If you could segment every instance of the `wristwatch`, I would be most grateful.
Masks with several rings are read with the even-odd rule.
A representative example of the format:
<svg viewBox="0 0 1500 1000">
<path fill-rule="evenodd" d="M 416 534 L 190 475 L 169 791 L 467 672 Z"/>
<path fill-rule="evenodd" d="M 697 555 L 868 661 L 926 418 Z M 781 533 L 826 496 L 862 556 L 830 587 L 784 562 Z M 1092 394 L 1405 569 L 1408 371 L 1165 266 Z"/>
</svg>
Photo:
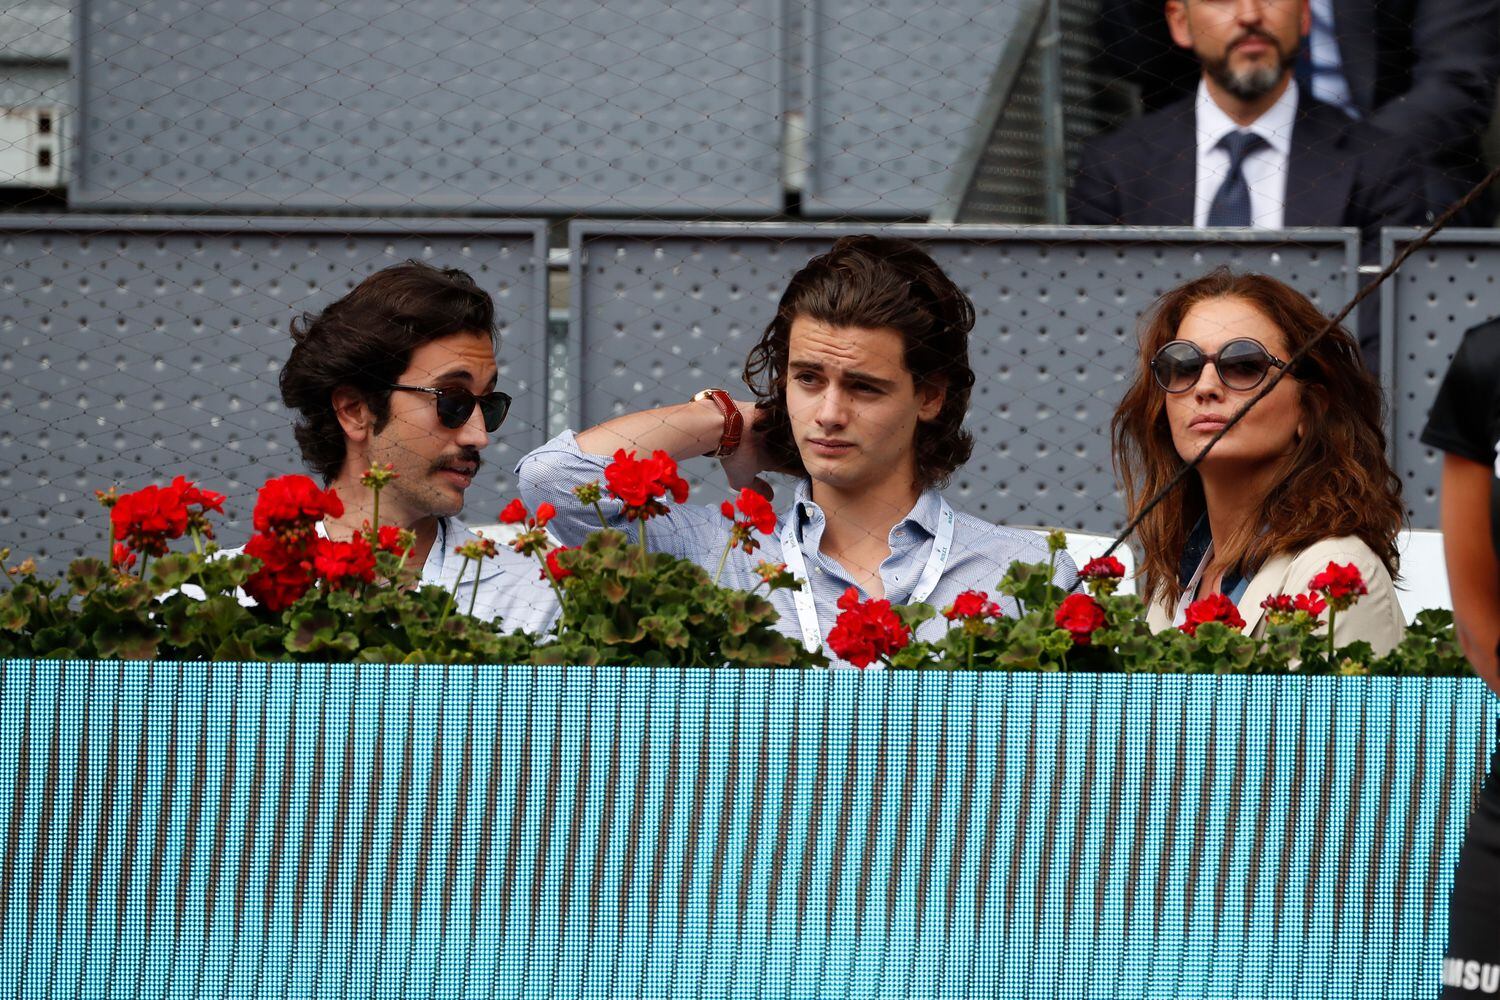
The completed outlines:
<svg viewBox="0 0 1500 1000">
<path fill-rule="evenodd" d="M 723 428 L 717 448 L 712 451 L 705 453 L 705 457 L 725 457 L 733 453 L 739 445 L 743 435 L 744 419 L 737 405 L 725 389 L 718 387 L 702 389 L 691 397 L 693 401 L 710 400 L 720 411 L 723 418 Z"/>
</svg>

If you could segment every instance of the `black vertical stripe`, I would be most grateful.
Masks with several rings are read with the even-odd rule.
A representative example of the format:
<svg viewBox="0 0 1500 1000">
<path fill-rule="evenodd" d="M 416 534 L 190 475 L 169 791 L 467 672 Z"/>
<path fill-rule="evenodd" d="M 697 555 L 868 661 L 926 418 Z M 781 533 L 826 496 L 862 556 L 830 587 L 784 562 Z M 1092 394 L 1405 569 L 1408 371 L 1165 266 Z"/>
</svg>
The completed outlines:
<svg viewBox="0 0 1500 1000">
<path fill-rule="evenodd" d="M 1113 766 L 1109 773 L 1109 787 L 1105 809 L 1099 867 L 1094 880 L 1093 902 L 1097 925 L 1097 915 L 1104 911 L 1113 868 L 1125 780 L 1134 762 L 1130 754 L 1130 717 L 1128 696 L 1110 704 L 1113 723 L 1117 728 Z M 1099 949 L 1095 947 L 1090 950 L 1084 971 L 1083 982 L 1094 982 L 1094 969 Z M 1095 707 L 1096 713 L 1101 700 L 1096 691 Z M 1127 894 L 1125 909 L 1128 915 L 1130 898 Z M 1128 940 L 1128 934 L 1122 932 L 1120 940 Z"/>
<path fill-rule="evenodd" d="M 105 992 L 115 995 L 114 976 L 127 920 L 130 887 L 133 880 L 135 856 L 139 839 L 141 818 L 144 811 L 145 786 L 151 725 L 151 704 L 155 664 L 148 664 L 140 723 L 137 733 L 137 747 L 129 794 L 129 806 L 124 849 L 115 900 L 116 906 L 113 945 L 106 981 Z"/>
<path fill-rule="evenodd" d="M 337 899 L 338 877 L 345 844 L 345 836 L 352 800 L 359 667 L 356 663 L 354 670 L 354 691 L 349 698 L 341 763 L 341 770 L 330 843 L 328 867 L 323 882 L 320 935 L 313 981 L 322 983 L 324 963 L 328 957 L 328 936 Z M 341 978 L 341 994 L 347 989 L 348 975 Z"/>
<path fill-rule="evenodd" d="M 1334 892 L 1334 905 L 1332 925 L 1332 938 L 1338 940 L 1346 915 L 1344 911 L 1351 865 L 1355 863 L 1352 852 L 1357 832 L 1357 824 L 1365 778 L 1365 754 L 1368 708 L 1369 684 L 1367 679 L 1362 679 L 1357 683 L 1360 694 L 1359 721 L 1357 733 L 1352 750 L 1354 758 L 1351 777 L 1351 789 L 1344 816 L 1342 835 L 1340 841 Z M 1368 866 L 1373 877 L 1378 856 L 1358 859 L 1359 864 Z M 1330 727 L 1329 740 L 1333 739 L 1332 727 Z"/>
<path fill-rule="evenodd" d="M 1153 940 L 1160 941 L 1162 923 L 1165 917 L 1165 901 L 1170 885 L 1171 864 L 1176 848 L 1176 829 L 1182 806 L 1182 787 L 1185 779 L 1189 699 L 1184 697 L 1179 705 L 1176 744 L 1174 749 L 1172 771 L 1168 791 L 1168 808 L 1164 823 L 1162 842 L 1157 861 L 1153 900 L 1152 929 Z"/>
<path fill-rule="evenodd" d="M 836 820 L 834 843 L 826 889 L 827 906 L 823 929 L 825 940 L 832 940 L 833 922 L 836 911 L 846 859 L 847 846 L 859 773 L 859 715 L 866 675 L 862 671 L 857 680 L 847 737 L 847 744 L 839 805 Z"/>
<path fill-rule="evenodd" d="M 1309 737 L 1307 724 L 1308 706 L 1308 692 L 1298 687 L 1298 718 L 1290 784 L 1293 793 L 1287 797 L 1285 825 L 1278 865 L 1277 879 L 1274 890 L 1272 912 L 1277 914 L 1277 937 L 1279 941 L 1282 925 L 1281 915 L 1288 912 L 1284 907 L 1289 886 L 1292 857 L 1299 840 L 1298 826 L 1303 796 L 1296 793 L 1305 786 L 1307 744 Z M 1284 687 L 1284 683 L 1278 682 L 1278 688 Z"/>
<path fill-rule="evenodd" d="M 569 829 L 561 879 L 557 929 L 559 941 L 566 941 L 573 887 L 581 841 L 581 835 L 586 813 L 586 804 L 591 776 L 591 735 L 596 675 L 594 670 L 590 670 L 580 745 L 580 756 L 568 814 Z"/>
<path fill-rule="evenodd" d="M 913 934 L 917 941 L 922 940 L 933 864 L 937 848 L 937 841 L 947 776 L 948 703 L 952 685 L 952 671 L 943 674 L 943 688 L 939 706 L 939 731 L 934 752 L 934 771 L 928 797 L 925 829 L 920 857 L 916 893 L 916 907 Z M 913 964 L 908 970 L 909 978 L 916 968 Z"/>
<path fill-rule="evenodd" d="M 1064 981 L 1063 976 L 1073 965 L 1072 957 L 1068 952 L 1068 946 L 1073 939 L 1073 928 L 1082 894 L 1079 890 L 1082 879 L 1081 864 L 1087 842 L 1093 806 L 1093 794 L 1097 771 L 1098 745 L 1098 718 L 1100 698 L 1098 678 L 1091 678 L 1088 689 L 1089 721 L 1083 756 L 1084 766 L 1080 794 L 1067 861 L 1067 869 L 1064 877 L 1063 948 L 1058 950 L 1059 960 L 1058 981 Z M 1092 913 L 1091 928 L 1097 933 L 1097 910 Z M 1101 856 L 1108 853 L 1107 849 L 1100 851 Z M 1091 981 L 1087 975 L 1082 981 Z"/>
<path fill-rule="evenodd" d="M 446 730 L 446 706 L 450 667 L 444 663 L 441 674 L 437 715 L 432 732 L 432 750 L 430 756 L 416 867 L 411 893 L 411 909 L 409 921 L 410 949 L 415 947 L 434 839 L 443 770 L 444 739 Z"/>
<path fill-rule="evenodd" d="M 968 828 L 970 823 L 977 764 L 978 702 L 977 691 L 972 691 L 960 782 L 960 797 L 953 841 L 950 853 L 948 877 L 945 889 L 943 931 L 943 944 L 939 966 L 939 976 L 933 990 L 940 995 L 950 992 L 945 986 L 943 978 L 948 966 L 953 920 L 956 913 L 960 877 L 966 855 Z"/>
<path fill-rule="evenodd" d="M 749 893 L 762 826 L 770 770 L 769 749 L 771 730 L 771 709 L 773 684 L 769 683 L 762 693 L 760 732 L 751 791 L 750 811 L 744 847 L 741 857 L 740 874 L 736 895 L 736 969 L 738 964 L 740 946 L 749 907 Z"/>
<path fill-rule="evenodd" d="M 486 781 L 474 873 L 470 887 L 469 916 L 469 954 L 475 944 L 480 921 L 481 902 L 487 878 L 495 824 L 498 814 L 498 798 L 499 784 L 505 770 L 504 743 L 504 696 L 505 682 L 512 668 L 504 667 L 500 675 L 501 696 L 496 699 L 496 718 L 490 748 L 489 768 Z"/>
<path fill-rule="evenodd" d="M 296 876 L 293 883 L 291 934 L 293 946 L 289 950 L 284 968 L 281 995 L 284 1000 L 290 995 L 291 975 L 299 950 L 301 923 L 307 888 L 310 880 L 312 853 L 320 808 L 326 753 L 327 700 L 331 677 L 331 664 L 325 663 L 319 700 L 316 730 L 309 779 L 307 800 L 304 807 Z"/>
<path fill-rule="evenodd" d="M 383 972 L 395 891 L 395 886 L 409 808 L 411 784 L 415 768 L 415 705 L 421 678 L 414 675 L 409 683 L 405 726 L 402 739 L 401 763 L 397 781 L 395 811 L 387 847 L 386 868 L 382 886 L 379 939 L 373 964 L 377 972 Z M 351 909 L 351 939 L 357 940 L 364 907 L 363 903 L 368 868 L 357 871 Z M 363 828 L 372 835 L 367 844 L 362 835 L 360 847 L 361 860 L 373 852 L 373 836 L 376 814 L 373 801 L 367 800 Z M 346 955 L 343 980 L 346 985 L 351 976 L 354 951 L 351 947 Z M 371 977 L 370 997 L 378 995 L 381 975 Z"/>
<path fill-rule="evenodd" d="M 822 708 L 811 802 L 807 814 L 801 863 L 797 885 L 795 926 L 797 930 L 797 943 L 800 950 L 811 888 L 812 872 L 817 860 L 819 834 L 828 777 L 828 747 L 831 701 L 825 686 Z"/>
<path fill-rule="evenodd" d="M 474 722 L 474 702 L 480 679 L 480 668 L 476 664 L 471 668 L 470 681 L 465 708 L 464 729 L 458 783 L 448 841 L 448 849 L 440 900 L 440 961 L 446 950 L 446 941 L 452 903 L 457 886 L 457 870 L 463 848 L 463 838 L 469 794 L 473 778 Z M 435 990 L 438 976 L 435 972 L 431 989 Z"/>
<path fill-rule="evenodd" d="M 1249 698 L 1247 692 L 1241 692 L 1240 708 L 1236 722 L 1236 743 L 1234 763 L 1231 771 L 1227 805 L 1218 852 L 1218 862 L 1214 884 L 1212 916 L 1212 934 L 1217 939 L 1223 924 L 1223 913 L 1231 863 L 1236 853 L 1236 836 L 1243 792 L 1243 776 L 1245 772 Z M 1209 806 L 1206 796 L 1199 806 L 1200 826 L 1205 826 Z M 1216 702 L 1222 683 L 1215 683 Z M 1267 740 L 1274 740 L 1274 734 L 1267 734 Z"/>
<path fill-rule="evenodd" d="M 1026 749 L 1022 767 L 1022 778 L 1020 784 L 1019 805 L 1007 872 L 1019 871 L 1030 825 L 1032 790 L 1035 784 L 1036 774 L 1038 702 L 1034 687 L 1030 707 Z M 1003 926 L 1005 935 L 1009 937 L 1015 918 L 1019 880 L 1007 876 L 1004 880 L 1005 889 Z"/>
<path fill-rule="evenodd" d="M 800 713 L 802 677 L 799 671 L 797 690 L 794 696 L 792 717 L 789 726 L 789 741 L 786 759 L 783 766 L 784 771 L 782 792 L 777 817 L 776 837 L 772 855 L 772 866 L 769 878 L 766 904 L 767 934 L 774 934 L 774 921 L 795 803 L 799 760 Z M 763 950 L 763 962 L 767 959 Z"/>
<path fill-rule="evenodd" d="M 1334 779 L 1332 763 L 1339 758 L 1336 738 L 1338 706 L 1335 698 L 1330 704 L 1330 716 L 1325 734 L 1322 756 L 1324 763 L 1317 799 L 1310 863 L 1304 885 L 1302 914 L 1303 918 L 1301 931 L 1304 937 L 1309 934 L 1313 917 L 1313 908 L 1306 905 L 1306 901 L 1313 899 L 1316 892 L 1328 838 L 1329 807 Z M 1336 885 L 1335 892 L 1339 894 L 1340 890 Z"/>
<path fill-rule="evenodd" d="M 729 838 L 732 827 L 738 781 L 740 734 L 740 712 L 745 679 L 745 668 L 735 670 L 735 681 L 730 733 L 720 808 L 717 820 L 716 837 L 711 863 L 707 905 L 707 927 L 711 930 L 715 927 Z M 704 948 L 698 979 L 698 995 L 702 994 L 702 985 L 706 980 L 708 959 L 712 949 Z"/>
<path fill-rule="evenodd" d="M 1066 776 L 1066 762 L 1068 757 L 1067 726 L 1061 719 L 1057 729 L 1057 741 L 1051 764 L 1051 776 L 1042 833 L 1042 845 L 1038 861 L 1038 873 L 1032 900 L 1032 934 L 1034 943 L 1038 939 L 1046 912 L 1056 854 L 1057 830 L 1063 802 L 1062 792 Z M 1073 678 L 1063 674 L 1063 705 L 1066 706 Z"/>
<path fill-rule="evenodd" d="M 11 910 L 11 899 L 14 888 L 26 794 L 30 781 L 30 752 L 32 713 L 36 681 L 36 661 L 30 661 L 27 692 L 24 701 L 16 777 L 12 789 L 12 802 L 8 822 L 3 867 L 0 867 L 0 914 L 9 914 Z"/>
<path fill-rule="evenodd" d="M 253 754 L 253 766 L 248 800 L 243 823 L 243 831 L 234 900 L 234 931 L 236 953 L 243 922 L 254 857 L 254 847 L 259 830 L 261 802 L 265 792 L 268 749 L 268 714 L 273 666 L 268 662 L 261 691 L 256 741 Z"/>
<path fill-rule="evenodd" d="M 178 724 L 184 668 L 180 664 L 175 666 L 167 745 L 165 749 L 165 767 L 154 825 L 155 833 L 149 867 L 143 919 L 143 941 L 146 947 L 150 946 L 165 861 L 166 849 L 177 778 Z M 144 985 L 145 963 L 141 963 L 138 974 L 135 993 L 138 997 Z"/>
<path fill-rule="evenodd" d="M 1205 744 L 1199 778 L 1198 791 L 1191 842 L 1188 846 L 1189 854 L 1188 876 L 1184 889 L 1184 904 L 1181 929 L 1182 937 L 1186 939 L 1190 931 L 1205 851 L 1210 833 L 1208 823 L 1213 795 L 1214 781 L 1218 763 L 1216 754 L 1218 721 L 1217 712 L 1222 683 L 1215 679 L 1211 685 L 1210 714 L 1207 726 L 1203 730 Z M 1182 756 L 1186 756 L 1184 743 L 1180 743 L 1184 750 Z"/>
<path fill-rule="evenodd" d="M 989 894 L 991 877 L 993 873 L 995 853 L 998 845 L 1000 808 L 1008 778 L 1006 745 L 1011 712 L 1009 707 L 1012 679 L 1008 674 L 1004 679 L 1005 696 L 1000 699 L 1000 716 L 994 753 L 995 763 L 992 775 L 984 834 L 980 852 L 979 869 L 974 898 L 974 921 L 976 938 L 981 935 L 986 902 Z M 1019 835 L 1019 830 L 1006 831 L 1013 836 Z"/>
<path fill-rule="evenodd" d="M 1453 792 L 1458 766 L 1457 741 L 1458 697 L 1450 696 L 1448 707 L 1447 743 L 1444 749 L 1444 767 L 1440 785 L 1435 822 L 1437 833 L 1432 839 L 1429 852 L 1427 871 L 1434 873 L 1441 872 L 1443 842 L 1455 796 Z M 1437 889 L 1441 879 L 1430 876 L 1426 881 L 1424 896 L 1424 930 L 1429 932 L 1438 902 Z M 1486 707 L 1484 723 L 1481 727 L 1481 733 L 1486 734 L 1492 730 Z M 1485 740 L 1482 736 L 1477 742 L 1477 750 L 1482 760 Z M 1471 806 L 1471 802 L 1463 802 L 1460 807 L 1467 813 Z M 1475 786 L 1476 795 L 1480 786 Z M 1446 898 L 1441 901 L 1446 904 Z"/>
<path fill-rule="evenodd" d="M 551 839 L 562 773 L 563 698 L 560 692 L 556 698 L 549 750 L 549 758 L 543 793 L 542 813 L 536 852 L 533 857 L 529 902 L 527 943 L 534 941 L 536 929 L 541 919 L 541 905 L 546 876 L 547 861 L 551 846 Z"/>
<path fill-rule="evenodd" d="M 360 823 L 360 837 L 355 863 L 355 877 L 351 892 L 351 927 L 357 931 L 365 909 L 365 898 L 370 889 L 370 870 L 373 860 L 377 821 L 384 785 L 386 709 L 391 667 L 387 664 L 382 666 L 380 692 L 378 696 L 375 735 L 366 783 L 365 803 Z M 389 917 L 390 891 L 387 886 L 382 896 L 381 933 L 383 942 Z M 346 790 L 341 784 L 340 795 L 352 795 L 352 773 Z M 353 747 L 352 731 L 346 746 L 346 766 Z M 345 814 L 352 806 L 352 797 L 344 808 Z M 341 842 L 343 825 L 339 824 L 339 835 Z"/>
<path fill-rule="evenodd" d="M 1393 911 L 1400 914 L 1406 911 L 1409 879 L 1411 874 L 1413 852 L 1404 846 L 1416 843 L 1416 830 L 1423 794 L 1424 761 L 1428 760 L 1426 734 L 1428 702 L 1433 683 L 1424 680 L 1422 696 L 1416 700 L 1418 716 L 1413 743 L 1410 749 L 1411 759 L 1415 762 L 1408 785 L 1407 806 L 1401 841 L 1403 848 L 1397 852 L 1397 873 L 1392 902 Z M 1430 885 L 1435 879 L 1435 872 L 1428 868 L 1426 882 Z M 1393 950 L 1390 961 L 1396 958 Z M 1480 746 L 1485 742 L 1481 734 Z"/>
<path fill-rule="evenodd" d="M 76 865 L 85 806 L 88 799 L 90 769 L 89 765 L 91 720 L 95 673 L 98 661 L 89 661 L 81 714 L 81 721 L 71 793 L 71 797 L 55 907 L 56 913 L 54 933 L 55 943 L 49 970 L 47 992 L 50 997 L 54 989 L 57 972 L 63 956 L 65 946 L 63 936 L 68 909 L 72 899 L 71 891 L 74 872 Z"/>
<path fill-rule="evenodd" d="M 1379 789 L 1372 833 L 1372 844 L 1363 900 L 1362 915 L 1364 928 L 1367 934 L 1373 917 L 1384 852 L 1394 788 L 1393 776 L 1389 772 L 1398 755 L 1398 703 L 1392 688 L 1389 720 L 1382 754 L 1377 758 L 1380 775 L 1376 783 Z M 1360 742 L 1363 742 L 1364 728 L 1362 724 Z"/>
<path fill-rule="evenodd" d="M 679 671 L 679 681 L 674 694 L 673 717 L 668 752 L 668 768 L 665 781 L 661 811 L 658 819 L 650 880 L 648 887 L 648 915 L 647 934 L 648 950 L 653 940 L 659 905 L 667 851 L 670 843 L 670 837 L 677 785 L 680 773 L 681 759 L 680 737 L 682 702 L 682 685 Z"/>
<path fill-rule="evenodd" d="M 1266 851 L 1266 841 L 1272 801 L 1275 796 L 1275 786 L 1279 753 L 1277 745 L 1277 718 L 1280 699 L 1274 691 L 1270 703 L 1270 714 L 1263 731 L 1266 738 L 1263 754 L 1259 754 L 1263 761 L 1263 771 L 1251 849 L 1248 856 L 1247 887 L 1240 923 L 1240 932 L 1243 937 L 1249 937 L 1255 900 L 1260 896 L 1258 888 L 1262 861 Z M 1240 748 L 1244 752 L 1249 726 L 1246 715 L 1242 714 Z"/>
<path fill-rule="evenodd" d="M 202 703 L 200 707 L 193 769 L 190 783 L 188 809 L 185 825 L 183 846 L 179 856 L 174 905 L 174 941 L 180 941 L 183 926 L 188 915 L 187 900 L 204 799 L 208 777 L 208 729 L 213 686 L 213 662 L 202 664 L 204 674 Z"/>
<path fill-rule="evenodd" d="M 905 851 L 920 756 L 919 736 L 923 685 L 916 683 L 908 721 L 908 737 L 900 800 L 897 809 L 896 836 L 886 883 L 886 903 L 884 929 L 884 939 L 889 942 L 894 922 L 901 874 L 905 866 Z"/>
<path fill-rule="evenodd" d="M 1146 836 L 1156 782 L 1156 755 L 1158 703 L 1162 679 L 1158 676 L 1151 679 L 1151 692 L 1144 748 L 1144 761 L 1141 768 L 1139 784 L 1141 790 L 1132 831 L 1129 860 L 1125 872 L 1124 910 L 1120 939 L 1128 942 L 1131 937 L 1134 915 L 1137 909 L 1136 903 Z M 1123 972 L 1123 963 L 1117 966 L 1116 978 Z M 1126 747 L 1123 737 L 1120 745 L 1122 754 Z M 1112 797 L 1118 802 L 1118 797 L 1112 793 Z"/>
<path fill-rule="evenodd" d="M 608 747 L 609 761 L 604 784 L 604 797 L 598 830 L 595 835 L 595 842 L 588 894 L 587 939 L 586 961 L 583 970 L 584 981 L 589 982 L 590 971 L 587 960 L 592 958 L 594 941 L 599 917 L 602 911 L 602 887 L 617 801 L 620 776 L 622 707 L 624 679 L 620 672 L 612 671 L 615 675 L 615 694 L 612 713 L 611 732 Z"/>
<path fill-rule="evenodd" d="M 33 840 L 32 862 L 27 895 L 27 926 L 21 967 L 18 984 L 28 981 L 27 968 L 30 962 L 35 925 L 40 912 L 42 882 L 45 874 L 47 858 L 51 850 L 52 827 L 60 778 L 61 726 L 61 715 L 66 678 L 67 664 L 63 663 L 58 668 L 53 690 L 52 724 L 50 729 L 40 814 L 36 834 Z"/>
<path fill-rule="evenodd" d="M 522 832 L 529 798 L 533 730 L 537 668 L 532 666 L 528 671 L 528 686 L 519 760 L 515 800 L 510 811 L 510 827 L 505 861 L 502 874 L 499 933 L 502 940 L 508 940 L 507 933 L 510 905 L 518 872 Z M 493 974 L 498 975 L 500 963 L 496 963 Z M 493 982 L 490 992 L 495 992 Z"/>
<path fill-rule="evenodd" d="M 714 759 L 712 743 L 712 724 L 714 699 L 711 694 L 704 700 L 690 811 L 678 891 L 676 932 L 680 938 L 684 928 L 692 889 L 708 783 L 710 761 Z"/>
<path fill-rule="evenodd" d="M 80 995 L 83 973 L 88 966 L 92 949 L 94 924 L 103 876 L 103 865 L 107 834 L 112 817 L 118 768 L 120 691 L 123 686 L 125 666 L 121 661 L 117 666 L 116 684 L 111 701 L 110 732 L 106 755 L 105 777 L 101 787 L 101 805 L 96 819 L 95 836 L 91 859 L 86 908 L 84 953 L 78 967 L 74 994 Z M 18 785 L 24 782 L 18 775 Z"/>
<path fill-rule="evenodd" d="M 627 823 L 626 843 L 622 864 L 622 872 L 616 900 L 616 937 L 623 945 L 614 949 L 609 982 L 614 987 L 625 938 L 629 901 L 632 895 L 634 876 L 645 809 L 645 802 L 649 780 L 651 744 L 651 726 L 656 670 L 649 670 L 646 676 L 646 694 L 644 699 L 642 733 L 630 813 Z"/>
<path fill-rule="evenodd" d="M 859 941 L 862 935 L 878 838 L 888 766 L 890 708 L 893 683 L 887 681 L 881 685 L 883 693 L 880 724 L 870 806 L 866 817 L 855 903 L 855 941 Z"/>
<path fill-rule="evenodd" d="M 285 731 L 285 744 L 281 775 L 277 792 L 277 803 L 265 884 L 262 897 L 261 949 L 252 988 L 253 993 L 261 996 L 261 985 L 265 959 L 271 945 L 270 934 L 275 904 L 279 891 L 280 874 L 290 822 L 290 801 L 297 779 L 295 765 L 298 699 L 300 694 L 301 664 L 293 667 L 293 689 Z"/>
</svg>

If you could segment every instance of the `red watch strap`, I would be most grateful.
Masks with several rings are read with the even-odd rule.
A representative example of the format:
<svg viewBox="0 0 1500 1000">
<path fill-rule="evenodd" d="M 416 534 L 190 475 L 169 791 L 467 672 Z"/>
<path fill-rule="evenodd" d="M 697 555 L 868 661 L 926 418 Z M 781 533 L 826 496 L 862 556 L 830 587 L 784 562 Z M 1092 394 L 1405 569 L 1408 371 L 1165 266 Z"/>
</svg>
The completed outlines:
<svg viewBox="0 0 1500 1000">
<path fill-rule="evenodd" d="M 723 418 L 723 428 L 717 448 L 713 451 L 704 454 L 708 457 L 724 457 L 734 452 L 741 442 L 744 428 L 744 419 L 738 407 L 727 391 L 718 388 L 702 390 L 698 398 L 710 399 L 720 411 Z"/>
</svg>

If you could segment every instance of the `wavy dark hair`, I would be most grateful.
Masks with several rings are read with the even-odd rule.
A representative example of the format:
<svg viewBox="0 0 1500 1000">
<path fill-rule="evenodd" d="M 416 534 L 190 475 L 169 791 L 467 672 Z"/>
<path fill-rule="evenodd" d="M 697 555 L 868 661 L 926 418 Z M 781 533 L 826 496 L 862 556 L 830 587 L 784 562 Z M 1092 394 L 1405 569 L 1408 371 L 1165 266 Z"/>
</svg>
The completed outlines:
<svg viewBox="0 0 1500 1000">
<path fill-rule="evenodd" d="M 1399 478 L 1387 460 L 1383 396 L 1375 377 L 1363 366 L 1356 340 L 1340 326 L 1324 335 L 1291 373 L 1299 382 L 1304 431 L 1262 504 L 1260 521 L 1238 537 L 1214 543 L 1226 564 L 1249 576 L 1273 556 L 1296 552 L 1323 538 L 1358 536 L 1378 555 L 1394 579 L 1399 563 L 1396 539 L 1406 519 Z M 1189 310 L 1206 299 L 1235 298 L 1250 304 L 1282 331 L 1292 352 L 1302 348 L 1328 320 L 1304 295 L 1271 277 L 1221 268 L 1164 293 L 1143 320 L 1140 357 L 1135 378 L 1112 418 L 1113 461 L 1133 518 L 1185 463 L 1174 446 L 1166 415 L 1165 394 L 1153 379 L 1149 365 L 1158 348 L 1174 338 Z M 1179 561 L 1190 530 L 1206 509 L 1202 482 L 1194 472 L 1143 520 L 1137 531 L 1144 599 L 1169 602 L 1177 596 Z"/>
<path fill-rule="evenodd" d="M 340 472 L 346 457 L 346 437 L 332 407 L 332 392 L 343 385 L 361 392 L 376 418 L 375 431 L 379 432 L 389 418 L 390 384 L 398 380 L 418 346 L 464 331 L 495 339 L 493 301 L 466 272 L 456 269 L 441 269 L 413 260 L 381 269 L 363 280 L 353 290 L 317 313 L 305 313 L 291 322 L 292 352 L 281 372 L 279 384 L 284 403 L 300 415 L 294 431 L 305 464 L 328 484 Z"/>
<path fill-rule="evenodd" d="M 806 470 L 796 446 L 785 398 L 792 321 L 800 316 L 833 326 L 896 330 L 904 336 L 904 363 L 918 388 L 941 386 L 946 394 L 938 416 L 917 425 L 914 462 L 920 487 L 945 486 L 952 473 L 970 458 L 974 439 L 962 426 L 975 378 L 968 359 L 968 336 L 976 320 L 972 303 L 931 257 L 917 245 L 905 239 L 862 235 L 841 237 L 829 251 L 815 257 L 793 276 L 759 342 L 750 350 L 742 377 L 758 400 L 756 426 L 777 469 L 805 477 Z"/>
</svg>

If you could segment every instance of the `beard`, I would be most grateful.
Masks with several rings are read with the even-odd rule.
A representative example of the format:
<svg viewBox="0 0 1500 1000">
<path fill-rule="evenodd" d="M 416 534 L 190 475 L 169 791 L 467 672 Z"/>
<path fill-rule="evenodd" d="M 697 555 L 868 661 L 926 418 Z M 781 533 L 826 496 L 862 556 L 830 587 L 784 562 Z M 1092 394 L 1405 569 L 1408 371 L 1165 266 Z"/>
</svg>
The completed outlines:
<svg viewBox="0 0 1500 1000">
<path fill-rule="evenodd" d="M 1262 32 L 1249 32 L 1245 37 L 1254 37 L 1270 45 L 1278 56 L 1274 66 L 1258 66 L 1248 69 L 1236 70 L 1231 67 L 1230 60 L 1235 46 L 1231 45 L 1220 59 L 1203 59 L 1204 68 L 1210 78 L 1228 93 L 1242 101 L 1256 101 L 1270 93 L 1281 81 L 1294 63 L 1299 50 L 1295 47 L 1289 52 L 1283 50 L 1275 38 Z M 1244 39 L 1236 39 L 1236 45 Z"/>
</svg>

